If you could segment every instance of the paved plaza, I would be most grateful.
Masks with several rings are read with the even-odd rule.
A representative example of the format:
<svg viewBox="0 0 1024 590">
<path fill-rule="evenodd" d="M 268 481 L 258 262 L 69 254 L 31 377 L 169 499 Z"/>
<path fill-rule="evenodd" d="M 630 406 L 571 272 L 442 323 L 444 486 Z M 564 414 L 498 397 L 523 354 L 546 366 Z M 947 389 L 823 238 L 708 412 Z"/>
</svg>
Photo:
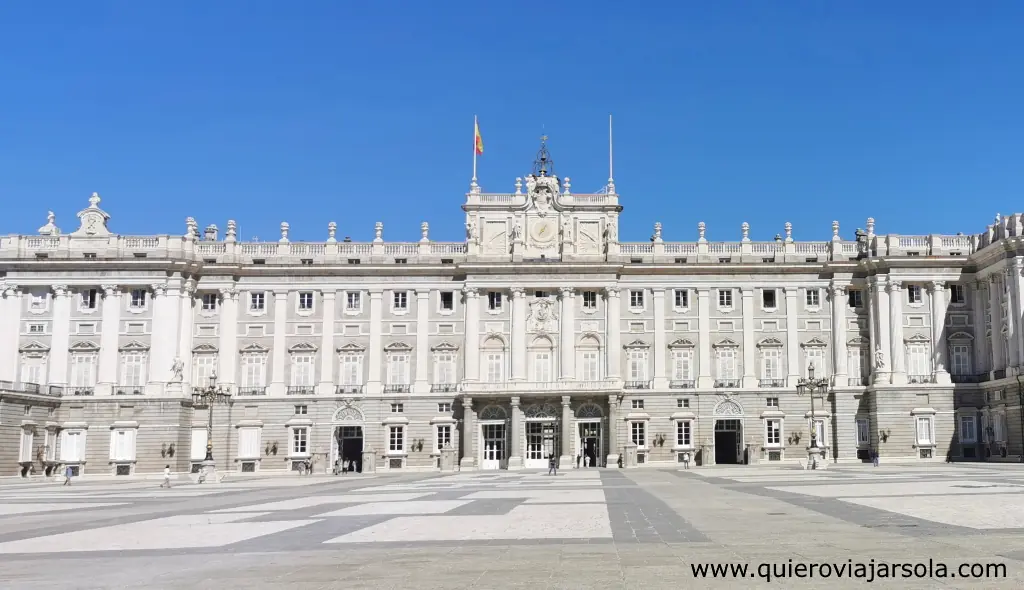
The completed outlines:
<svg viewBox="0 0 1024 590">
<path fill-rule="evenodd" d="M 1024 467 L 1017 465 L 936 465 L 928 466 L 836 467 L 822 471 L 750 466 L 683 470 L 572 470 L 552 476 L 536 472 L 474 472 L 443 476 L 438 474 L 240 479 L 217 485 L 178 484 L 170 490 L 158 488 L 159 481 L 77 481 L 70 488 L 50 483 L 8 481 L 0 484 L 0 577 L 9 588 L 540 588 L 865 587 L 865 582 L 850 577 L 825 579 L 693 578 L 691 563 L 729 563 L 761 564 L 902 562 L 907 563 L 1006 563 L 1007 579 L 897 579 L 891 588 L 1007 588 L 1024 586 Z"/>
</svg>

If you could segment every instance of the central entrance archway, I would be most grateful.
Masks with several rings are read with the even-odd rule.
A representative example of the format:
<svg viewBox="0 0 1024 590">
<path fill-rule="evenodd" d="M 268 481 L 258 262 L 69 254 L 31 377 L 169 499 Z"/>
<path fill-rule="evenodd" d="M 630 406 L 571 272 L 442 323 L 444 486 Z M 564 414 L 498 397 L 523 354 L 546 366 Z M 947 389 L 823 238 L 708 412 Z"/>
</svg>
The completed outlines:
<svg viewBox="0 0 1024 590">
<path fill-rule="evenodd" d="M 338 409 L 335 413 L 332 420 L 333 424 L 331 467 L 337 465 L 339 471 L 347 471 L 362 472 L 362 456 L 364 445 L 364 421 L 362 412 L 354 406 L 347 406 Z"/>
<path fill-rule="evenodd" d="M 557 460 L 561 453 L 561 431 L 558 407 L 550 403 L 528 405 L 523 411 L 526 427 L 526 452 L 524 458 L 524 468 L 547 469 L 550 456 L 555 456 Z"/>
<path fill-rule="evenodd" d="M 714 458 L 715 464 L 737 465 L 743 463 L 743 410 L 738 402 L 730 397 L 726 397 L 717 404 L 714 409 Z"/>
</svg>

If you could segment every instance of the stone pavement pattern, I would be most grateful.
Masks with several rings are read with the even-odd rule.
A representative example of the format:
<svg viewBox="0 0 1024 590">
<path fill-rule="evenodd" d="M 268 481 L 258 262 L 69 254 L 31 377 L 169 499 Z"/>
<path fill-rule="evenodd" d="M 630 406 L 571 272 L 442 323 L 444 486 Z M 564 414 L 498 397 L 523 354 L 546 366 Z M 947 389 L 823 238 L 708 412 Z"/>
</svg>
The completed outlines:
<svg viewBox="0 0 1024 590">
<path fill-rule="evenodd" d="M 856 579 L 694 579 L 690 563 L 837 563 L 878 561 L 1007 563 L 1008 579 L 906 579 L 893 582 L 899 588 L 1016 588 L 1024 585 L 1024 469 L 1016 465 L 936 465 L 925 467 L 840 467 L 818 472 L 766 467 L 726 467 L 697 470 L 570 470 L 553 477 L 533 472 L 479 472 L 454 474 L 244 479 L 213 486 L 182 484 L 167 491 L 151 481 L 83 481 L 67 488 L 47 482 L 0 485 L 0 578 L 11 588 L 515 588 L 733 588 L 737 587 L 838 588 L 866 586 Z"/>
</svg>

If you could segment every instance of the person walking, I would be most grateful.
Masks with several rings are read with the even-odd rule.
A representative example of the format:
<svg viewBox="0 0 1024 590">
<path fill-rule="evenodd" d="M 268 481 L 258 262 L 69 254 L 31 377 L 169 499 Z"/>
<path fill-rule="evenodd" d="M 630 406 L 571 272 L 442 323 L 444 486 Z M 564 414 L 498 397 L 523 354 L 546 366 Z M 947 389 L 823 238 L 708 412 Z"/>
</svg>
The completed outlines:
<svg viewBox="0 0 1024 590">
<path fill-rule="evenodd" d="M 549 475 L 557 475 L 557 460 L 554 454 L 549 455 Z"/>
<path fill-rule="evenodd" d="M 166 487 L 167 488 L 171 488 L 171 477 L 169 465 L 165 465 L 163 476 L 163 481 L 160 486 L 162 488 Z"/>
<path fill-rule="evenodd" d="M 62 486 L 71 486 L 71 480 L 73 473 L 72 467 L 69 465 L 65 467 L 65 480 Z"/>
</svg>

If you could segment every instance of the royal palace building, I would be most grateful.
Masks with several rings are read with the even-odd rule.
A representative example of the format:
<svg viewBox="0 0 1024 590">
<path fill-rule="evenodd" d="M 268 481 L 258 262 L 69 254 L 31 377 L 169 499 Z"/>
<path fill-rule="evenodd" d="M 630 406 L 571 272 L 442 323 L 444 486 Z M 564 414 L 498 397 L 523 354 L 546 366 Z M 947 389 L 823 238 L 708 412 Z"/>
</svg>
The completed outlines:
<svg viewBox="0 0 1024 590">
<path fill-rule="evenodd" d="M 243 242 L 231 220 L 223 232 L 188 219 L 184 235 L 133 236 L 113 233 L 96 193 L 79 215 L 79 228 L 62 234 L 52 216 L 36 235 L 0 236 L 0 475 L 40 476 L 69 465 L 80 474 L 127 475 L 200 469 L 210 444 L 220 472 L 288 472 L 310 460 L 321 473 L 341 459 L 363 471 L 546 468 L 552 455 L 563 466 L 643 466 L 800 463 L 820 454 L 821 464 L 866 461 L 876 452 L 882 462 L 1018 460 L 1021 454 L 1020 372 L 1024 365 L 1024 214 L 1003 216 L 977 234 L 909 236 L 877 233 L 873 218 L 850 240 L 834 221 L 829 241 L 796 241 L 790 224 L 771 242 L 752 241 L 745 222 L 736 242 L 713 241 L 704 223 L 697 223 L 695 242 L 663 242 L 660 222 L 644 242 L 621 242 L 618 229 L 622 207 L 612 179 L 600 194 L 576 194 L 542 147 L 531 174 L 515 181 L 513 193 L 486 193 L 474 181 L 464 203 L 466 239 L 457 243 L 432 241 L 425 222 L 418 242 L 390 243 L 380 222 L 370 243 L 338 238 L 332 222 L 323 242 L 291 242 L 286 222 L 276 242 Z"/>
</svg>

